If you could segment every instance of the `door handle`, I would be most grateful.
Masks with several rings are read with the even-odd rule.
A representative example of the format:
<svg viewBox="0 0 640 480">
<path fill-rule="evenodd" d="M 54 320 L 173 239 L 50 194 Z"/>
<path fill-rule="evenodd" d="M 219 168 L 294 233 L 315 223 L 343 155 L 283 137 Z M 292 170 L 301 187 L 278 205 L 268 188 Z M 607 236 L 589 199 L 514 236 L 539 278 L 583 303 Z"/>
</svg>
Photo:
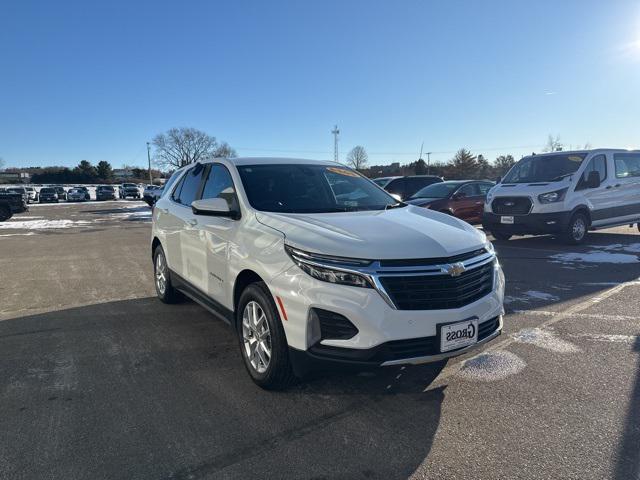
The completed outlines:
<svg viewBox="0 0 640 480">
<path fill-rule="evenodd" d="M 482 205 L 482 202 L 475 202 L 475 205 Z"/>
<path fill-rule="evenodd" d="M 616 184 L 615 187 L 617 188 L 621 186 L 621 184 Z"/>
<path fill-rule="evenodd" d="M 605 189 L 610 189 L 614 187 L 610 185 L 609 185 L 605 187 L 607 188 Z"/>
</svg>

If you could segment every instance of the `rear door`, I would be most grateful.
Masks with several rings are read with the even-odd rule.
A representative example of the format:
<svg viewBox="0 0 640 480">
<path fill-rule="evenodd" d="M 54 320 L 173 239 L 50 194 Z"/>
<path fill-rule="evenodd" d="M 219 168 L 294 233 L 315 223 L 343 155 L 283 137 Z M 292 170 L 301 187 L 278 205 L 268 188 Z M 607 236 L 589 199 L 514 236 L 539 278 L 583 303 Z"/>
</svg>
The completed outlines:
<svg viewBox="0 0 640 480">
<path fill-rule="evenodd" d="M 640 152 L 620 152 L 613 154 L 615 169 L 616 182 L 613 188 L 617 189 L 617 197 L 620 199 L 617 207 L 617 216 L 619 221 L 631 220 L 640 217 Z"/>
<path fill-rule="evenodd" d="M 480 194 L 476 183 L 469 183 L 460 187 L 451 198 L 453 212 L 455 216 L 469 222 L 473 221 L 477 215 L 475 212 L 476 208 L 475 204 Z"/>
</svg>

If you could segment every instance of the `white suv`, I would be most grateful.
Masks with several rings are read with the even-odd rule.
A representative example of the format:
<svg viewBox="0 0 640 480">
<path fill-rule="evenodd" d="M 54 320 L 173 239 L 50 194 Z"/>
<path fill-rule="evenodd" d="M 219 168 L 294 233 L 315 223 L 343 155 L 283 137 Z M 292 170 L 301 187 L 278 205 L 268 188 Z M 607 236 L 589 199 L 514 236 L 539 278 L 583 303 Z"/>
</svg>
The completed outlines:
<svg viewBox="0 0 640 480">
<path fill-rule="evenodd" d="M 508 240 L 512 235 L 535 234 L 556 234 L 571 244 L 584 242 L 588 231 L 622 225 L 637 225 L 640 231 L 640 151 L 616 149 L 597 149 L 590 150 L 552 153 L 525 157 L 513 166 L 501 181 L 489 191 L 486 198 L 483 224 L 485 231 L 490 231 L 497 239 Z"/>
<path fill-rule="evenodd" d="M 333 365 L 361 367 L 424 363 L 442 360 L 465 352 L 498 336 L 502 328 L 504 277 L 492 247 L 482 232 L 451 216 L 401 203 L 359 173 L 335 163 L 304 160 L 243 158 L 223 159 L 189 165 L 174 173 L 153 211 L 152 247 L 157 295 L 163 302 L 175 302 L 184 293 L 232 325 L 238 334 L 240 347 L 248 372 L 256 383 L 265 388 L 282 388 L 311 369 Z"/>
</svg>

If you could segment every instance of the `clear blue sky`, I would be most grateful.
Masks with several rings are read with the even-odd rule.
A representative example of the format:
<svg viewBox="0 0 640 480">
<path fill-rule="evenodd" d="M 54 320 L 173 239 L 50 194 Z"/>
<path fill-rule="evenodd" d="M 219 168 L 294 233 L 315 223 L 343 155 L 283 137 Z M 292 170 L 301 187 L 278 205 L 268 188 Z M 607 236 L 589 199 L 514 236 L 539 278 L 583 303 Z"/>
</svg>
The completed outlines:
<svg viewBox="0 0 640 480">
<path fill-rule="evenodd" d="M 369 150 L 371 164 L 414 161 L 422 141 L 434 160 L 447 160 L 461 146 L 492 158 L 501 153 L 521 154 L 540 149 L 549 133 L 560 135 L 565 144 L 624 147 L 640 147 L 640 1 L 611 0 L 525 1 L 372 1 L 329 0 L 315 1 L 52 1 L 4 0 L 0 5 L 0 155 L 8 166 L 76 164 L 82 159 L 110 161 L 115 166 L 146 163 L 145 141 L 173 126 L 194 126 L 229 142 L 243 156 L 291 156 L 331 159 L 333 145 L 330 130 L 335 123 L 339 124 L 341 157 L 357 143 Z"/>
</svg>

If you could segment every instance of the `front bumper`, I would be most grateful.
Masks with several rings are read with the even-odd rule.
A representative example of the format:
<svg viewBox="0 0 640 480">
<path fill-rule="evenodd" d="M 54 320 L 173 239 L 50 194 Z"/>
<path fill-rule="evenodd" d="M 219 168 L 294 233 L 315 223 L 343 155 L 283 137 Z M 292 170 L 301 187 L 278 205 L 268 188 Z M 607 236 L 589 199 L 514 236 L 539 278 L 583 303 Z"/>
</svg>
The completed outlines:
<svg viewBox="0 0 640 480">
<path fill-rule="evenodd" d="M 314 279 L 295 266 L 269 281 L 270 291 L 283 302 L 278 308 L 283 319 L 282 307 L 286 312 L 286 319 L 282 322 L 290 349 L 290 356 L 297 374 L 318 367 L 325 369 L 333 365 L 368 367 L 435 362 L 464 353 L 491 340 L 500 334 L 502 327 L 504 288 L 504 276 L 498 264 L 495 264 L 493 289 L 490 293 L 475 301 L 459 308 L 432 310 L 401 310 L 391 307 L 375 289 L 336 285 Z M 478 343 L 463 349 L 441 353 L 439 349 L 438 330 L 439 325 L 466 320 L 473 317 L 478 319 L 479 327 Z M 327 310 L 344 316 L 358 329 L 354 337 L 346 339 L 324 338 L 318 336 L 309 313 L 313 308 Z"/>
<path fill-rule="evenodd" d="M 525 215 L 513 215 L 514 224 L 505 224 L 501 223 L 501 215 L 485 212 L 483 216 L 483 230 L 491 232 L 497 232 L 515 235 L 538 234 L 551 234 L 563 232 L 566 228 L 570 219 L 571 212 L 537 213 L 532 213 Z"/>
</svg>

